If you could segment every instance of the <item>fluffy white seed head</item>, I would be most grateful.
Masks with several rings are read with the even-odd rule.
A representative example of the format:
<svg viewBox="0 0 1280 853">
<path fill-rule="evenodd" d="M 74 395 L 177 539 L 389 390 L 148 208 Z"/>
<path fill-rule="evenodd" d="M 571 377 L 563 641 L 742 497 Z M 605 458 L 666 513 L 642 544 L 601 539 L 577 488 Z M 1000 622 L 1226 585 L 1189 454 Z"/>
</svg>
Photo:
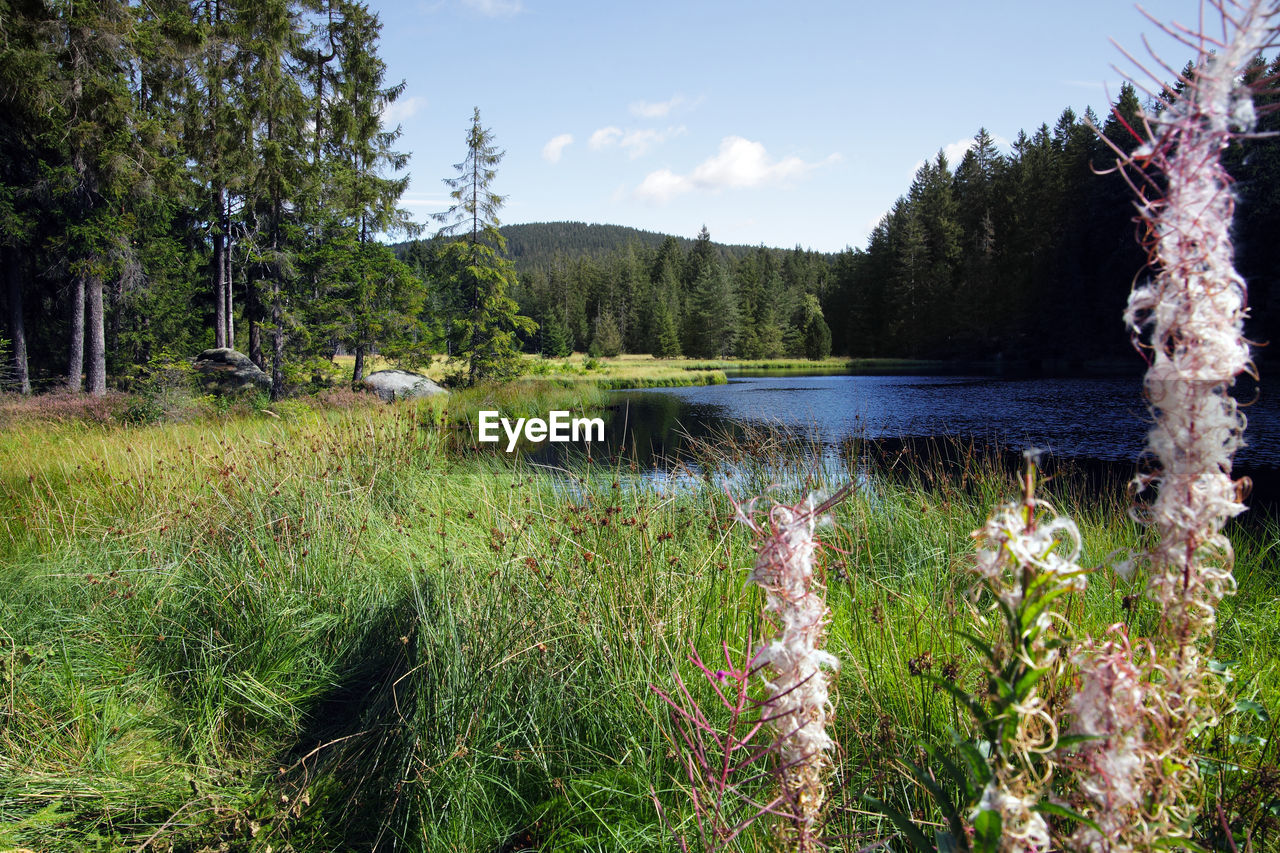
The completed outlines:
<svg viewBox="0 0 1280 853">
<path fill-rule="evenodd" d="M 758 654 L 753 664 L 767 667 L 767 716 L 779 742 L 778 759 L 787 793 L 794 798 L 801 822 L 813 826 L 824 796 L 821 772 L 834 745 L 825 728 L 831 709 L 826 669 L 838 668 L 838 660 L 820 648 L 829 614 L 814 572 L 814 556 L 817 548 L 813 502 L 812 497 L 798 505 L 773 505 L 760 525 L 751 516 L 751 507 L 739 508 L 739 518 L 760 536 L 757 558 L 749 580 L 765 590 L 765 608 L 777 630 Z"/>
</svg>

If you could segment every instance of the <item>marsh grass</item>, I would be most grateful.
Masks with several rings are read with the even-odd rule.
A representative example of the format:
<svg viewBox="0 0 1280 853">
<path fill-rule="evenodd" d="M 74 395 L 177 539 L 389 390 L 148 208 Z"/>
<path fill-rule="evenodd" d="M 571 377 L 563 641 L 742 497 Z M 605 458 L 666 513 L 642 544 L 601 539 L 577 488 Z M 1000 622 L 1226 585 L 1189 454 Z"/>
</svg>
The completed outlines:
<svg viewBox="0 0 1280 853">
<path fill-rule="evenodd" d="M 81 421 L 16 423 L 0 439 L 0 848 L 228 850 L 663 850 L 670 846 L 650 791 L 678 830 L 692 818 L 676 787 L 681 771 L 664 704 L 649 688 L 690 674 L 689 643 L 707 660 L 761 632 L 759 593 L 743 585 L 754 556 L 714 473 L 678 492 L 632 487 L 625 463 L 585 462 L 569 479 L 492 456 L 451 451 L 451 422 L 471 421 L 478 406 L 575 405 L 555 389 L 524 387 L 417 405 L 348 405 L 149 426 L 114 426 Z M 994 502 L 1016 494 L 1016 482 L 998 459 L 967 453 L 957 465 L 922 452 L 856 453 L 857 470 L 816 463 L 822 447 L 760 442 L 719 450 L 736 464 L 789 466 L 809 472 L 777 494 L 791 499 L 862 471 L 858 489 L 819 533 L 827 548 L 821 569 L 833 618 L 827 648 L 843 661 L 832 733 L 838 744 L 826 830 L 838 845 L 889 838 L 894 830 L 859 804 L 866 790 L 931 821 L 927 798 L 899 771 L 924 742 L 941 743 L 968 722 L 949 696 L 913 673 L 930 672 L 977 689 L 982 667 L 958 634 L 979 610 L 967 596 L 970 537 Z M 1234 526 L 1241 591 L 1221 613 L 1217 655 L 1234 661 L 1235 695 L 1276 714 L 1277 526 L 1270 522 Z M 1250 705 L 1224 709 L 1223 726 L 1203 742 L 1225 808 L 1265 821 L 1267 804 L 1258 777 L 1234 769 L 1276 765 L 1274 735 Z M 1047 488 L 1081 526 L 1088 561 L 1140 544 L 1122 489 L 1097 494 L 1063 471 Z M 1145 632 L 1155 615 L 1125 609 L 1134 584 L 1101 577 L 1069 603 L 1077 623 L 1096 633 L 1125 618 Z M 741 849 L 764 849 L 771 835 L 764 826 L 737 839 Z"/>
</svg>

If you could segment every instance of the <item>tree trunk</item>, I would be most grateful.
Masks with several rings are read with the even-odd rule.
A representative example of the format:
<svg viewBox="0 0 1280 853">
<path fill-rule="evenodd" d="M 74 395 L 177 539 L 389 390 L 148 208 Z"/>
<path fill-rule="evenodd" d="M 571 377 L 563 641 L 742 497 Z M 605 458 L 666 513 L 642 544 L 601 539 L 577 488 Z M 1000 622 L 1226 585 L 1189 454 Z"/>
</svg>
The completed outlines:
<svg viewBox="0 0 1280 853">
<path fill-rule="evenodd" d="M 78 392 L 82 390 L 82 380 L 84 356 L 85 297 L 86 287 L 84 277 L 77 275 L 74 282 L 74 289 L 72 295 L 68 373 L 66 384 L 67 391 Z"/>
<path fill-rule="evenodd" d="M 284 359 L 284 341 L 283 326 L 282 289 L 279 281 L 274 281 L 272 289 L 272 340 L 273 352 L 271 378 L 271 401 L 277 401 L 283 398 L 284 394 L 283 369 Z"/>
<path fill-rule="evenodd" d="M 13 349 L 14 378 L 22 394 L 28 395 L 32 392 L 29 377 L 23 306 L 23 299 L 20 263 L 16 253 L 10 252 L 7 257 L 6 271 L 10 326 Z"/>
<path fill-rule="evenodd" d="M 220 189 L 214 195 L 215 209 L 217 210 L 216 221 L 212 238 L 212 268 L 211 275 L 215 308 L 214 326 L 215 348 L 228 347 L 226 310 L 227 304 L 224 289 L 226 285 L 224 243 L 225 237 L 221 230 L 224 191 Z"/>
<path fill-rule="evenodd" d="M 364 378 L 365 347 L 362 345 L 355 346 L 355 358 L 353 371 L 352 384 L 353 387 L 358 387 Z"/>
<path fill-rule="evenodd" d="M 259 301 L 257 284 L 250 273 L 247 288 L 246 312 L 249 325 L 249 358 L 261 369 L 266 369 L 262 351 L 261 332 L 259 321 Z"/>
<path fill-rule="evenodd" d="M 220 206 L 220 216 L 222 220 L 223 243 L 222 247 L 223 259 L 221 264 L 224 278 L 223 288 L 222 292 L 225 300 L 224 315 L 226 346 L 235 349 L 235 342 L 233 308 L 233 273 L 231 261 L 231 248 L 229 202 Z"/>
<path fill-rule="evenodd" d="M 103 396 L 106 392 L 104 300 L 104 289 L 101 277 L 93 274 L 88 280 L 87 354 L 88 358 L 87 371 L 87 390 L 92 396 Z"/>
</svg>

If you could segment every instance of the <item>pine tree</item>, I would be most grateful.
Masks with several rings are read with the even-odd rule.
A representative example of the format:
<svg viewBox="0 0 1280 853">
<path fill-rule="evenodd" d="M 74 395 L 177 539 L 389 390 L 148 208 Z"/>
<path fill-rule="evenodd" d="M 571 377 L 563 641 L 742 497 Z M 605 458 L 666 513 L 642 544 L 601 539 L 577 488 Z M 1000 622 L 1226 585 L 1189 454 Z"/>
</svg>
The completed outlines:
<svg viewBox="0 0 1280 853">
<path fill-rule="evenodd" d="M 261 323 L 260 289 L 266 287 L 270 310 L 272 400 L 279 400 L 285 393 L 285 359 L 286 323 L 294 321 L 288 312 L 291 286 L 296 278 L 298 248 L 297 205 L 306 176 L 306 104 L 299 81 L 289 68 L 302 38 L 289 0 L 242 0 L 239 32 L 246 65 L 245 93 L 249 122 L 253 130 L 251 145 L 253 160 L 246 202 L 249 274 L 250 356 L 263 365 L 259 327 Z"/>
<path fill-rule="evenodd" d="M 670 309 L 663 301 L 657 305 L 654 318 L 654 345 L 653 354 L 659 358 L 675 358 L 681 355 L 680 339 L 677 325 Z"/>
<path fill-rule="evenodd" d="M 440 231 L 441 237 L 462 232 L 464 236 L 446 244 L 441 251 L 449 283 L 458 295 L 461 310 L 452 323 L 452 358 L 464 368 L 458 379 L 468 387 L 486 379 L 500 379 L 520 374 L 522 366 L 516 335 L 533 333 L 537 327 L 533 320 L 519 314 L 517 305 L 506 293 L 517 282 L 514 267 L 505 256 L 505 241 L 498 229 L 497 214 L 505 200 L 490 189 L 504 153 L 496 147 L 491 130 L 482 127 L 477 106 L 467 136 L 467 157 L 455 166 L 459 175 L 445 180 L 455 204 L 437 218 L 445 224 Z"/>
<path fill-rule="evenodd" d="M 999 178 L 1006 164 L 993 139 L 985 128 L 980 128 L 955 171 L 953 183 L 960 234 L 961 255 L 957 270 L 956 297 L 951 315 L 958 339 L 972 351 L 989 343 L 997 320 L 991 302 L 996 260 L 1003 236 L 997 229 Z"/>
<path fill-rule="evenodd" d="M 232 260 L 232 207 L 237 187 L 243 190 L 251 149 L 244 143 L 249 133 L 242 97 L 244 67 L 236 50 L 239 35 L 238 4 L 232 0 L 209 0 L 196 10 L 192 26 L 201 40 L 198 49 L 193 52 L 183 106 L 184 143 L 188 160 L 192 163 L 190 176 L 203 203 L 197 208 L 210 245 L 207 274 L 214 307 L 214 346 L 235 348 Z"/>
<path fill-rule="evenodd" d="M 342 337 L 355 355 L 352 385 L 363 380 L 365 355 L 377 346 L 403 349 L 407 341 L 393 339 L 398 334 L 421 339 L 416 320 L 424 295 L 411 286 L 407 268 L 374 242 L 375 233 L 415 231 L 407 212 L 397 206 L 409 178 L 384 177 L 383 170 L 400 171 L 407 165 L 407 156 L 391 149 L 401 132 L 398 127 L 386 132 L 381 127 L 381 114 L 402 92 L 404 84 L 384 86 L 385 66 L 375 50 L 382 24 L 364 3 L 331 0 L 327 36 L 341 67 L 328 100 L 332 130 L 327 141 L 335 163 L 322 173 L 327 179 L 327 203 L 340 228 L 350 231 L 355 247 L 356 263 L 351 266 L 352 277 L 338 280 L 346 285 L 344 296 L 348 320 Z M 333 2 L 340 10 L 340 22 L 334 23 Z M 323 113 L 317 106 L 317 126 Z M 322 82 L 319 100 L 325 101 Z"/>
<path fill-rule="evenodd" d="M 597 316 L 594 325 L 593 339 L 589 351 L 592 356 L 615 357 L 623 351 L 623 338 L 617 324 L 612 315 L 606 312 Z"/>
<path fill-rule="evenodd" d="M 803 335 L 804 355 L 811 360 L 820 360 L 830 355 L 832 339 L 831 331 L 826 322 L 817 297 L 812 294 L 806 294 L 803 303 Z"/>
<path fill-rule="evenodd" d="M 541 346 L 541 353 L 544 358 L 561 358 L 571 355 L 572 349 L 569 331 L 559 315 L 558 311 L 553 308 L 548 314 L 544 315 L 540 328 Z"/>
<path fill-rule="evenodd" d="M 78 391 L 82 386 L 81 371 L 85 371 L 89 394 L 101 395 L 106 393 L 105 280 L 119 275 L 131 255 L 134 201 L 146 192 L 148 151 L 140 142 L 151 134 L 150 124 L 130 90 L 136 19 L 130 5 L 120 0 L 103 0 L 97 3 L 64 3 L 54 7 L 56 34 L 50 43 L 54 67 L 49 108 L 51 115 L 49 146 L 61 149 L 65 159 L 57 168 L 52 189 L 66 223 L 55 248 L 66 258 L 72 289 L 67 388 Z"/>
<path fill-rule="evenodd" d="M 689 296 L 689 310 L 686 315 L 685 351 L 689 356 L 705 358 L 734 354 L 737 334 L 738 314 L 732 282 L 719 262 L 714 261 L 702 268 Z"/>
<path fill-rule="evenodd" d="M 43 166 L 47 165 L 49 150 L 38 141 L 49 136 L 44 107 L 51 95 L 47 88 L 33 83 L 51 77 L 51 55 L 41 47 L 40 32 L 48 24 L 46 7 L 35 0 L 0 0 L 0 41 L 6 48 L 0 52 L 0 262 L 4 270 L 12 368 L 10 374 L 13 385 L 23 394 L 31 394 L 25 302 L 33 265 L 27 260 L 34 255 L 41 232 L 42 206 L 35 202 L 35 186 Z"/>
</svg>

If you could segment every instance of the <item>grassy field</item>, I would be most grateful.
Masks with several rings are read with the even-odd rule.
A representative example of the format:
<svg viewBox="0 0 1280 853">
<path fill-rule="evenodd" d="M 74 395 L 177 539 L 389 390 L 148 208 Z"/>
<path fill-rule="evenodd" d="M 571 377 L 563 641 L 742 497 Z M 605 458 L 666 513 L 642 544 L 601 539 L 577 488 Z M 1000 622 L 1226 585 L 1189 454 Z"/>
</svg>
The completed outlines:
<svg viewBox="0 0 1280 853">
<path fill-rule="evenodd" d="M 349 395 L 316 410 L 304 405 L 139 427 L 74 418 L 12 420 L 0 434 L 0 849 L 51 850 L 664 850 L 672 847 L 654 798 L 677 830 L 690 834 L 692 813 L 678 786 L 683 774 L 671 719 L 653 687 L 671 690 L 675 672 L 692 681 L 691 648 L 708 659 L 762 631 L 759 593 L 742 582 L 754 556 L 718 482 L 671 493 L 637 486 L 627 465 L 593 466 L 555 476 L 457 445 L 450 427 L 484 404 L 587 407 L 598 392 L 551 383 L 478 391 L 420 405 L 375 406 Z M 1011 473 L 975 457 L 945 468 L 907 452 L 890 460 L 867 460 L 874 476 L 837 510 L 822 564 L 832 616 L 828 649 L 840 659 L 828 830 L 834 847 L 852 849 L 894 836 L 892 826 L 859 803 L 868 790 L 928 820 L 934 816 L 901 767 L 967 724 L 955 701 L 912 672 L 931 671 L 973 690 L 981 684 L 981 666 L 958 632 L 973 629 L 969 533 L 1016 487 Z M 1233 526 L 1240 591 L 1222 610 L 1215 658 L 1231 662 L 1234 681 L 1203 747 L 1208 796 L 1262 826 L 1269 795 L 1260 772 L 1277 764 L 1274 725 L 1236 710 L 1235 698 L 1254 700 L 1279 719 L 1280 578 L 1274 521 Z M 1121 483 L 1097 496 L 1065 473 L 1048 488 L 1084 530 L 1087 562 L 1138 544 L 1143 534 L 1127 515 Z M 1101 572 L 1069 605 L 1076 624 L 1093 634 L 1127 618 L 1137 635 L 1150 628 L 1154 614 L 1126 609 L 1135 586 Z M 771 836 L 764 828 L 737 839 L 740 849 L 765 849 Z M 1047 687 L 1060 703 L 1070 692 L 1066 683 Z M 738 457 L 769 455 L 764 445 Z"/>
</svg>

